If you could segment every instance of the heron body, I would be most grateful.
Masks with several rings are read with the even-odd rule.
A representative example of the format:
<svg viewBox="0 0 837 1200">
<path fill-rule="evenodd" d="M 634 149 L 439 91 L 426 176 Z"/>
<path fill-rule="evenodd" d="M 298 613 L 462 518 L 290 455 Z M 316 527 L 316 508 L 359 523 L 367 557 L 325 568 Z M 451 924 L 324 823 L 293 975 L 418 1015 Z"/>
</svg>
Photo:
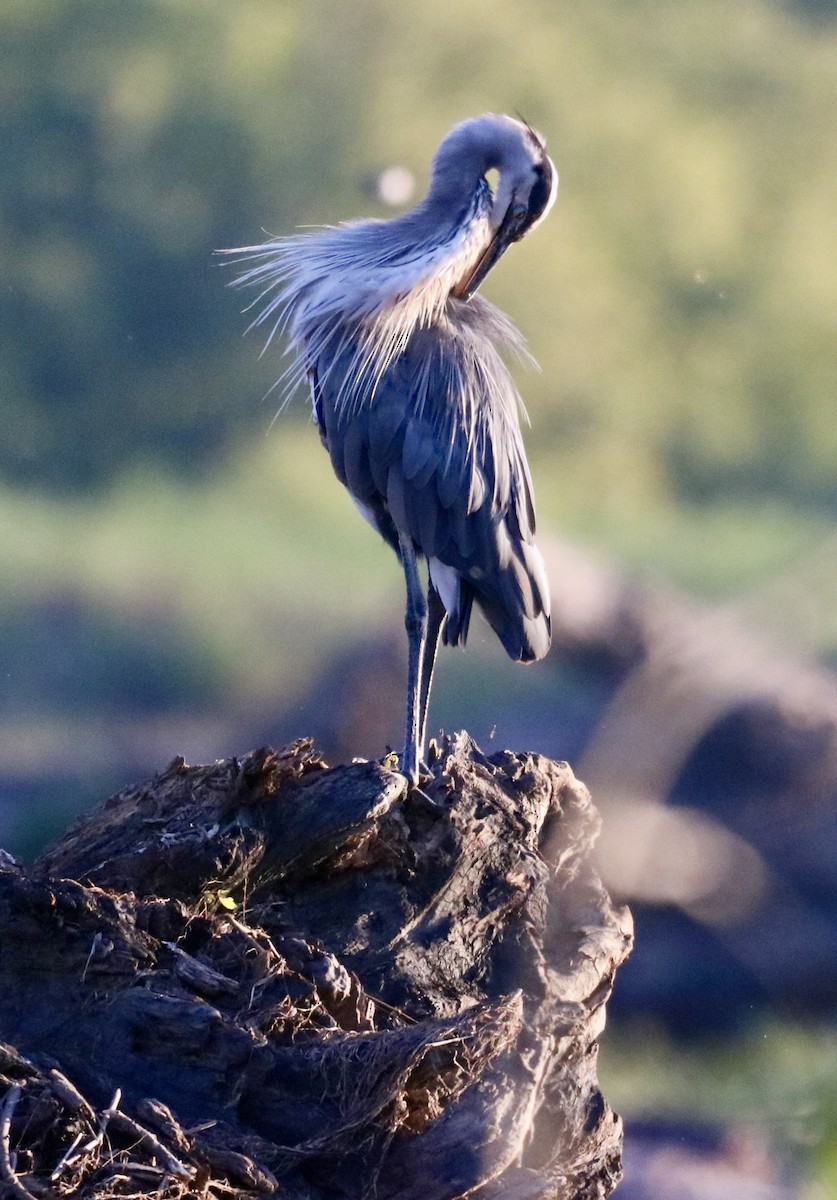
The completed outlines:
<svg viewBox="0 0 837 1200">
<path fill-rule="evenodd" d="M 359 221 L 271 241 L 238 252 L 253 263 L 236 282 L 260 285 L 255 324 L 269 328 L 268 341 L 286 330 L 295 361 L 285 380 L 290 388 L 303 376 L 309 381 L 315 419 L 334 469 L 363 515 L 399 555 L 406 577 L 409 649 L 407 734 L 401 769 L 415 783 L 423 757 L 428 699 L 438 640 L 455 646 L 466 642 L 473 604 L 477 603 L 512 659 L 527 662 L 544 657 L 551 643 L 549 590 L 543 561 L 536 547 L 533 492 L 520 429 L 519 396 L 499 352 L 502 346 L 521 350 L 522 339 L 508 319 L 475 291 L 506 248 L 540 223 L 554 201 L 558 178 L 540 137 L 523 122 L 490 113 L 456 126 L 437 150 L 428 194 L 413 210 L 392 219 Z M 421 581 L 420 562 L 427 563 L 427 582 Z M 497 171 L 493 190 L 485 175 Z"/>
</svg>

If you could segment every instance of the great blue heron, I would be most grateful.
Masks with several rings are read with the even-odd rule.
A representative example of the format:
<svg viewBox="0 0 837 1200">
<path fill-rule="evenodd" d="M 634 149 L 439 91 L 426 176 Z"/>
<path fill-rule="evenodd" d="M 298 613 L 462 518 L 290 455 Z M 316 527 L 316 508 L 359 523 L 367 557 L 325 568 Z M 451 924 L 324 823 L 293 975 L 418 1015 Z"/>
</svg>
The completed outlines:
<svg viewBox="0 0 837 1200">
<path fill-rule="evenodd" d="M 269 327 L 268 344 L 279 331 L 287 331 L 296 360 L 285 376 L 289 388 L 308 377 L 315 418 L 335 471 L 361 513 L 400 557 L 407 583 L 406 627 L 409 641 L 407 724 L 401 770 L 415 784 L 423 761 L 428 699 L 439 637 L 449 646 L 465 643 L 474 600 L 512 658 L 526 663 L 544 657 L 550 645 L 550 600 L 544 563 L 534 543 L 535 521 L 532 485 L 519 425 L 519 396 L 496 346 L 522 347 L 522 339 L 507 317 L 475 292 L 507 247 L 539 224 L 554 203 L 558 177 L 541 138 L 529 125 L 507 116 L 488 114 L 459 123 L 445 138 L 434 157 L 429 193 L 413 210 L 388 220 L 363 220 L 315 230 L 230 252 L 253 264 L 235 282 L 260 286 L 255 324 Z M 421 558 L 427 562 L 426 593 L 418 566 Z M 487 172 L 497 172 L 494 188 Z"/>
</svg>

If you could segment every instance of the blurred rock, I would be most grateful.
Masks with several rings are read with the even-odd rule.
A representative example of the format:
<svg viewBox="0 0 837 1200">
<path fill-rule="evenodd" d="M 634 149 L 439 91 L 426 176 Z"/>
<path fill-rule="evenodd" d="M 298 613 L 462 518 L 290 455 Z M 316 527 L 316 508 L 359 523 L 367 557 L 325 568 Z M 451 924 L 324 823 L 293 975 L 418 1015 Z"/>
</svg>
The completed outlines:
<svg viewBox="0 0 837 1200">
<path fill-rule="evenodd" d="M 620 1200 L 796 1200 L 800 1193 L 786 1178 L 787 1173 L 770 1150 L 759 1132 L 748 1128 L 724 1129 L 693 1125 L 695 1124 L 657 1123 L 633 1124 L 626 1135 L 625 1156 L 625 1179 L 619 1190 Z"/>
</svg>

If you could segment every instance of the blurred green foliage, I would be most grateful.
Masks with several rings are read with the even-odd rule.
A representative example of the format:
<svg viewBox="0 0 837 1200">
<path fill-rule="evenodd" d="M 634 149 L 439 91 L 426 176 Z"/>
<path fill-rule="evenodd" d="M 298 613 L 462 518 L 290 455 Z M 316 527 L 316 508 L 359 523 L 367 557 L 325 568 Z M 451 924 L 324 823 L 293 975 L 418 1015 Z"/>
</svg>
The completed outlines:
<svg viewBox="0 0 837 1200">
<path fill-rule="evenodd" d="M 770 496 L 797 510 L 833 511 L 837 502 L 837 424 L 833 419 L 837 315 L 837 122 L 837 27 L 803 18 L 807 10 L 825 17 L 835 6 L 711 0 L 557 3 L 526 0 L 513 14 L 496 0 L 426 5 L 408 15 L 378 0 L 347 6 L 332 0 L 240 0 L 235 4 L 155 0 L 12 0 L 0 15 L 0 238 L 5 266 L 0 305 L 0 368 L 7 418 L 0 459 L 5 478 L 46 488 L 87 488 L 115 477 L 128 464 L 161 462 L 186 475 L 259 428 L 268 368 L 238 336 L 244 326 L 210 251 L 301 224 L 381 210 L 363 191 L 379 167 L 402 161 L 424 180 L 431 152 L 453 120 L 485 108 L 520 110 L 546 131 L 562 177 L 561 203 L 549 224 L 505 263 L 488 289 L 521 322 L 545 370 L 524 384 L 538 433 L 534 451 L 562 481 L 546 493 L 557 515 L 576 506 L 643 515 L 667 505 Z"/>
</svg>

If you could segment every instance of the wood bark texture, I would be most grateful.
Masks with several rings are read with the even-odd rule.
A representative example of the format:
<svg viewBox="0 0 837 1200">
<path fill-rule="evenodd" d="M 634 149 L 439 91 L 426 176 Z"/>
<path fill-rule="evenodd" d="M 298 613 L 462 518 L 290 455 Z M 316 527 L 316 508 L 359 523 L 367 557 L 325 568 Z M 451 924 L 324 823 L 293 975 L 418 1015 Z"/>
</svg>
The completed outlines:
<svg viewBox="0 0 837 1200">
<path fill-rule="evenodd" d="M 282 1197 L 288 1200 L 589 1200 L 610 1195 L 620 1176 L 621 1124 L 598 1090 L 595 1055 L 615 972 L 631 948 L 630 915 L 612 905 L 589 861 L 599 822 L 587 792 L 565 764 L 509 751 L 485 757 L 464 733 L 432 747 L 431 780 L 415 791 L 387 760 L 327 768 L 307 741 L 192 768 L 178 758 L 151 781 L 126 789 L 81 820 L 29 870 L 0 853 L 0 1195 L 14 1197 Z"/>
</svg>

